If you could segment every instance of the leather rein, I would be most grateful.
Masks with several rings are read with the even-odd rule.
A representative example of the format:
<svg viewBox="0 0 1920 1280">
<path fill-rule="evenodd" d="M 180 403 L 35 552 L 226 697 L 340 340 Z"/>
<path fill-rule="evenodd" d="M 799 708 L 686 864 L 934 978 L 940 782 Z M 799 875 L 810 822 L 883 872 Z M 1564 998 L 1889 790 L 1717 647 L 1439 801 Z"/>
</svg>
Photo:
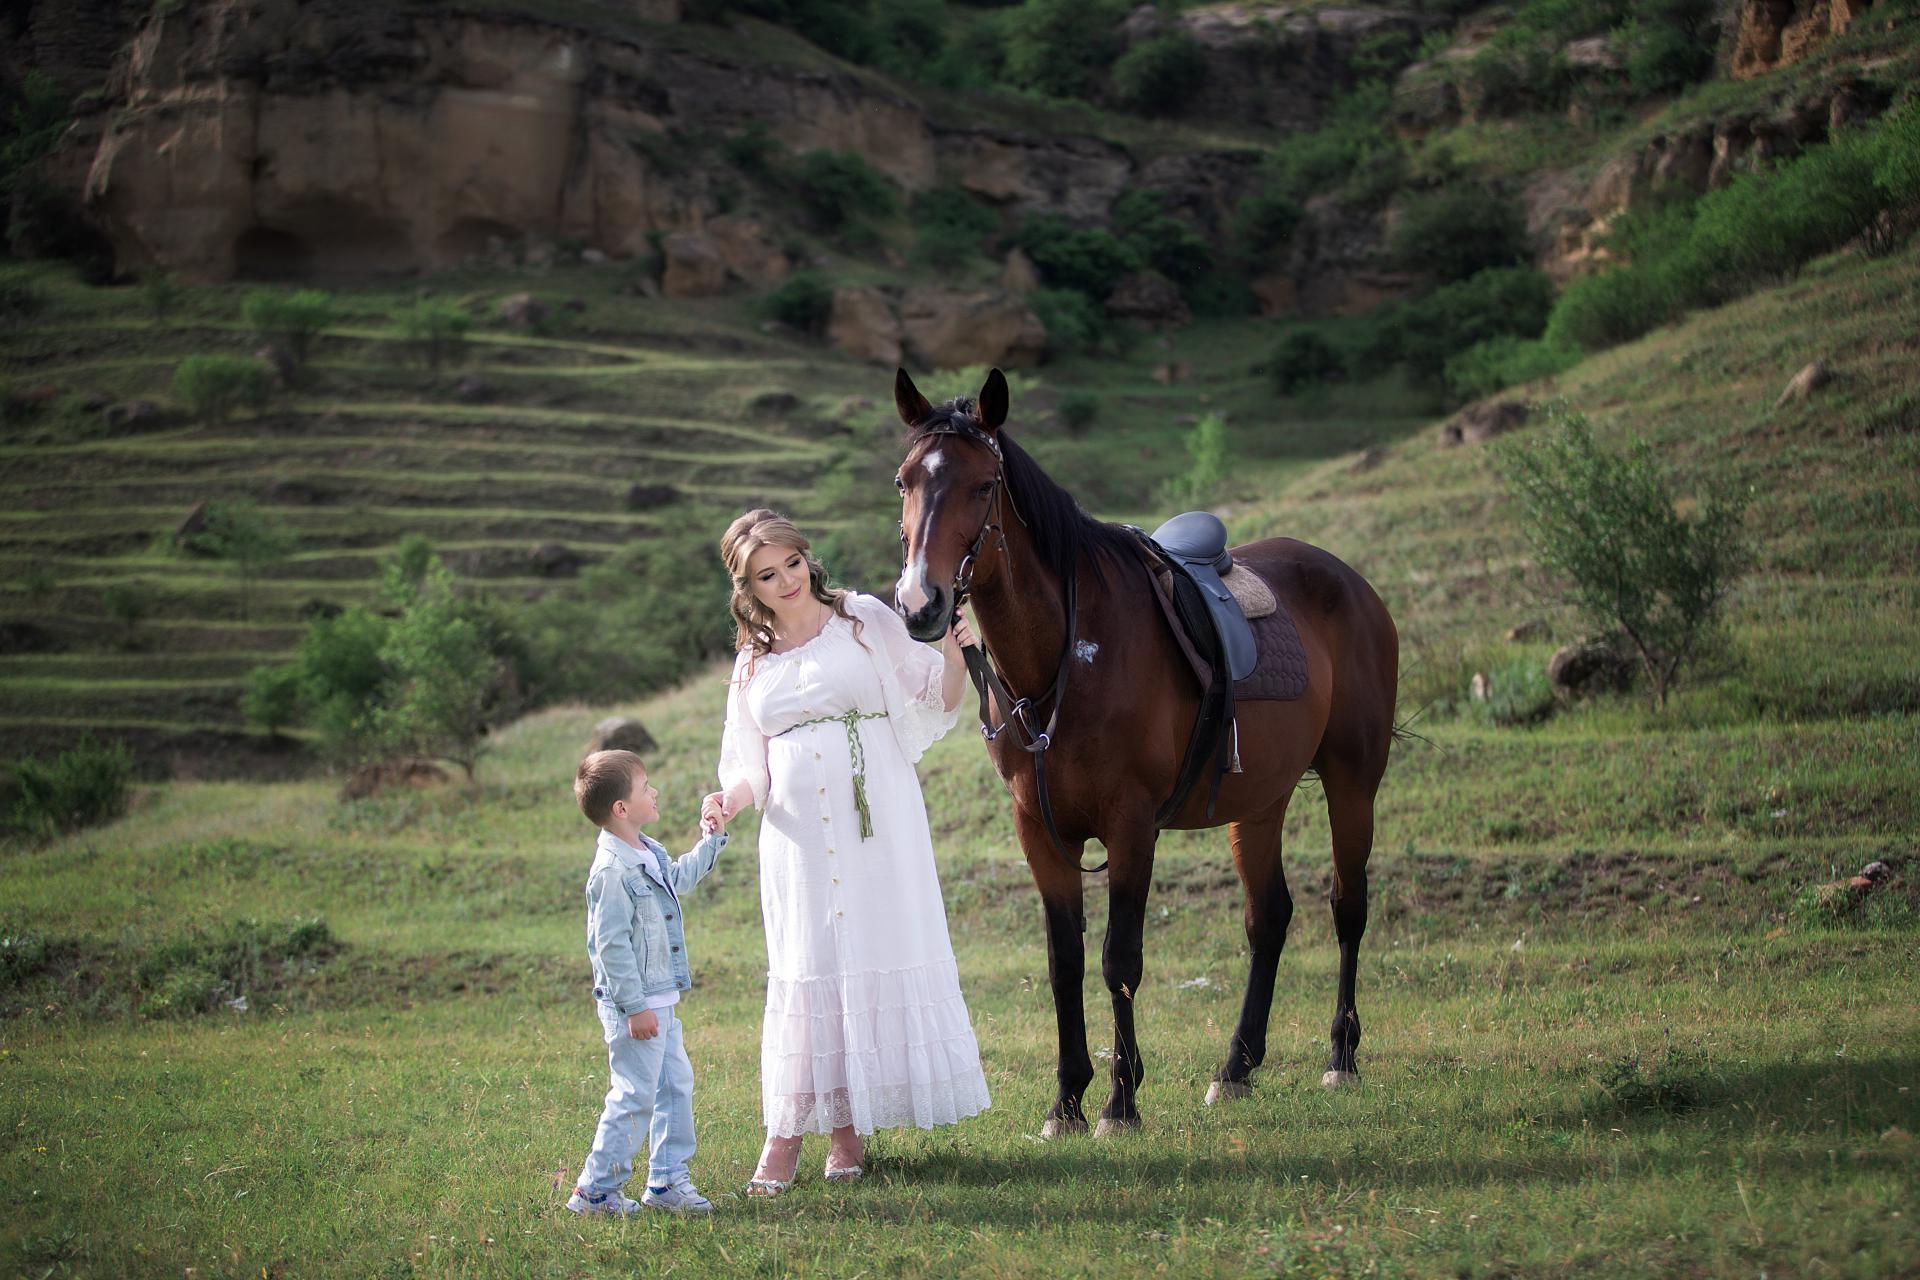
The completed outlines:
<svg viewBox="0 0 1920 1280">
<path fill-rule="evenodd" d="M 1089 868 L 1068 850 L 1059 834 L 1051 806 L 1045 764 L 1047 751 L 1053 744 L 1065 698 L 1073 653 L 1077 614 L 1077 567 L 1070 566 L 1066 575 L 1066 630 L 1059 668 L 1051 685 L 1035 699 L 1015 697 L 996 667 L 983 642 L 964 647 L 962 652 L 979 699 L 980 729 L 987 743 L 995 743 L 1010 724 L 1018 728 L 1014 743 L 1033 758 L 1037 798 L 1043 823 L 1056 854 L 1086 875 L 1105 870 L 1108 861 Z M 937 435 L 954 435 L 986 447 L 997 461 L 993 489 L 983 524 L 957 568 L 952 588 L 955 599 L 949 629 L 970 594 L 977 557 L 995 533 L 1004 559 L 1007 552 L 1004 529 L 997 519 L 1001 497 L 1006 488 L 1004 455 L 997 441 L 985 431 L 964 420 L 951 418 L 922 432 L 921 439 Z M 1051 699 L 1053 704 L 1044 729 L 1034 729 L 1035 707 Z M 994 726 L 989 691 L 1006 713 L 1006 719 Z M 1008 492 L 1007 505 L 1025 523 Z M 901 532 L 904 562 L 906 535 L 903 525 Z"/>
</svg>

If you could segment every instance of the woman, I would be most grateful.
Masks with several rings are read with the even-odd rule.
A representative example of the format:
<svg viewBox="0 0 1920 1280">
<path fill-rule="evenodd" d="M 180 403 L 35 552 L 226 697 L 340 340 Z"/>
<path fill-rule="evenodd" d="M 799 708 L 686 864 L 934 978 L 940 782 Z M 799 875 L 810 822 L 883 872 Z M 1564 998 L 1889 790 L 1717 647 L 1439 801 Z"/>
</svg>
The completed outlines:
<svg viewBox="0 0 1920 1280">
<path fill-rule="evenodd" d="M 914 762 L 954 724 L 965 681 L 960 649 L 972 636 L 958 621 L 939 650 L 913 641 L 892 609 L 875 598 L 829 588 L 803 534 L 786 518 L 761 508 L 732 522 L 720 549 L 732 580 L 739 650 L 730 688 L 715 801 L 729 817 L 751 803 L 764 810 L 760 830 L 761 892 L 769 965 L 762 1048 L 763 1111 L 768 1135 L 749 1194 L 774 1195 L 791 1186 L 806 1132 L 831 1133 L 825 1177 L 843 1181 L 861 1176 L 865 1135 L 881 1128 L 952 1123 L 986 1109 L 989 1099 L 975 1039 L 958 981 Z"/>
</svg>

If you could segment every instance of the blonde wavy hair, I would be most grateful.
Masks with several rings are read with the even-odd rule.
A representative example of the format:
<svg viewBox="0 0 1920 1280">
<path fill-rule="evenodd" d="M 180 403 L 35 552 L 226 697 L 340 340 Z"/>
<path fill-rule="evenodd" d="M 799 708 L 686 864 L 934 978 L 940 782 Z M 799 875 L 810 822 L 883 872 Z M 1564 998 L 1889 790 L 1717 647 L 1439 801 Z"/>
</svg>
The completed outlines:
<svg viewBox="0 0 1920 1280">
<path fill-rule="evenodd" d="M 731 523 L 720 540 L 719 552 L 733 583 L 729 609 L 736 623 L 736 648 L 750 652 L 747 674 L 751 675 L 754 663 L 772 650 L 774 613 L 755 596 L 746 575 L 751 558 L 764 547 L 774 546 L 798 551 L 806 561 L 813 598 L 830 606 L 836 615 L 853 622 L 857 639 L 862 625 L 848 610 L 849 590 L 827 586 L 825 570 L 811 552 L 811 544 L 790 519 L 770 509 L 760 508 L 745 513 Z"/>
</svg>

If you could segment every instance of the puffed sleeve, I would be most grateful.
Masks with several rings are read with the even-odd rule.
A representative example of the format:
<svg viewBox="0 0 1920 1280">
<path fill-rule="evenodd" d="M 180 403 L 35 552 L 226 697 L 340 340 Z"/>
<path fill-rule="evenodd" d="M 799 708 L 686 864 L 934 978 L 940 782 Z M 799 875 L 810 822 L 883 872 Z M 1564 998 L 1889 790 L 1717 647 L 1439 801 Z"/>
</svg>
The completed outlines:
<svg viewBox="0 0 1920 1280">
<path fill-rule="evenodd" d="M 893 609 L 873 596 L 854 594 L 850 610 L 864 624 L 860 637 L 873 655 L 899 745 L 909 763 L 917 763 L 928 747 L 948 732 L 958 720 L 958 705 L 950 712 L 944 705 L 943 679 L 947 660 L 940 647 L 915 641 Z"/>
<path fill-rule="evenodd" d="M 718 771 L 722 790 L 729 790 L 737 783 L 744 781 L 750 786 L 756 808 L 764 809 L 770 787 L 765 736 L 754 719 L 746 698 L 746 675 L 750 654 L 744 650 L 738 654 L 729 682 L 727 705 Z"/>
</svg>

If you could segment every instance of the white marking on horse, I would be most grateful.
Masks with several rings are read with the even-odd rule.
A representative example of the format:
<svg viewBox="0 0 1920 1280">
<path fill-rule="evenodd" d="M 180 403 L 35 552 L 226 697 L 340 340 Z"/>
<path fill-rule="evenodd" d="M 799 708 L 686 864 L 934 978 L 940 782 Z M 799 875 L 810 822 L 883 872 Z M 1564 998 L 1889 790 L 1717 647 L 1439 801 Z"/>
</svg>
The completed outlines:
<svg viewBox="0 0 1920 1280">
<path fill-rule="evenodd" d="M 933 477 L 944 465 L 946 460 L 942 451 L 937 448 L 928 453 L 922 460 L 922 466 L 928 476 Z"/>
<path fill-rule="evenodd" d="M 917 556 L 906 568 L 896 585 L 895 599 L 908 615 L 916 614 L 927 606 L 931 598 L 926 586 L 926 569 L 924 556 Z"/>
<path fill-rule="evenodd" d="M 1099 644 L 1086 640 L 1081 640 L 1075 646 L 1076 657 L 1084 664 L 1091 665 L 1099 649 Z"/>
</svg>

